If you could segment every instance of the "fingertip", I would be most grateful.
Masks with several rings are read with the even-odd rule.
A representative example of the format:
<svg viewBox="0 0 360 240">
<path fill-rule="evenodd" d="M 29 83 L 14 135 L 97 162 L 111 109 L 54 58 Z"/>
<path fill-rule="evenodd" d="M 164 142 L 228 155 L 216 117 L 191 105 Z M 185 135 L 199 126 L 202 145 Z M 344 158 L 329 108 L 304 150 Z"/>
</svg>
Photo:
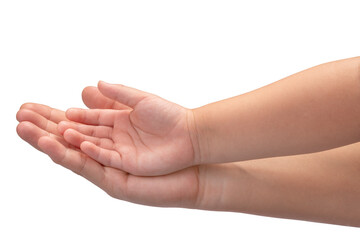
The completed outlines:
<svg viewBox="0 0 360 240">
<path fill-rule="evenodd" d="M 23 111 L 21 107 L 20 109 L 16 114 L 16 120 L 19 122 L 21 122 L 21 116 Z"/>
<path fill-rule="evenodd" d="M 21 123 L 19 123 L 16 127 L 16 131 L 19 136 L 20 136 L 20 135 L 21 129 L 20 131 L 21 125 L 20 127 Z"/>
<path fill-rule="evenodd" d="M 103 90 L 106 89 L 107 83 L 105 83 L 105 82 L 101 80 L 99 81 L 97 86 L 100 92 L 103 93 Z"/>
<path fill-rule="evenodd" d="M 117 96 L 118 98 L 120 87 L 124 85 L 118 84 L 113 84 L 107 83 L 103 81 L 99 81 L 98 85 L 98 89 L 100 93 L 106 97 L 111 99 L 112 100 L 118 101 Z"/>
<path fill-rule="evenodd" d="M 25 121 L 18 123 L 17 127 L 16 128 L 16 129 L 18 133 L 21 132 L 25 125 L 27 125 L 27 122 Z"/>
<path fill-rule="evenodd" d="M 83 141 L 80 145 L 80 149 L 83 150 L 83 149 L 87 149 L 93 145 L 94 145 L 94 144 L 88 141 Z"/>
<path fill-rule="evenodd" d="M 74 108 L 69 108 L 65 111 L 66 115 L 71 114 L 74 110 Z"/>
<path fill-rule="evenodd" d="M 71 134 L 72 132 L 72 129 L 68 128 L 69 129 L 65 129 L 63 133 L 63 135 L 65 139 L 66 141 L 67 139 Z"/>
<path fill-rule="evenodd" d="M 20 106 L 20 109 L 31 108 L 32 108 L 34 104 L 29 102 L 27 103 L 25 103 Z"/>
<path fill-rule="evenodd" d="M 20 122 L 17 126 L 16 129 L 16 130 L 19 136 L 23 138 L 23 136 L 24 136 L 32 130 L 30 129 L 34 126 L 33 125 L 31 122 L 25 121 Z"/>
<path fill-rule="evenodd" d="M 57 128 L 58 132 L 62 135 L 64 135 L 64 133 L 67 128 L 67 122 L 65 121 L 61 121 L 60 123 L 59 121 Z"/>
<path fill-rule="evenodd" d="M 69 128 L 65 130 L 63 136 L 66 142 L 67 142 L 78 147 L 79 145 L 79 141 L 81 142 L 82 140 L 77 131 L 73 129 Z"/>
<path fill-rule="evenodd" d="M 70 108 L 66 110 L 65 115 L 67 118 L 71 120 L 75 118 L 76 114 L 79 110 L 80 109 L 74 108 Z"/>
<path fill-rule="evenodd" d="M 99 80 L 98 83 L 98 87 L 105 86 L 105 85 L 109 85 L 110 84 L 102 80 Z"/>
<path fill-rule="evenodd" d="M 25 121 L 27 115 L 28 117 L 30 112 L 31 113 L 32 111 L 28 109 L 24 108 L 22 109 L 21 109 L 17 112 L 16 117 L 17 121 L 22 122 L 20 121 Z"/>
<path fill-rule="evenodd" d="M 119 84 L 113 84 L 105 82 L 101 80 L 98 82 L 98 88 L 100 91 L 101 93 L 103 89 L 104 90 L 108 89 L 112 87 L 118 86 L 122 86 Z"/>
<path fill-rule="evenodd" d="M 17 125 L 16 130 L 17 134 L 22 138 L 23 133 L 24 129 L 24 126 L 27 124 L 25 122 L 21 122 Z"/>
<path fill-rule="evenodd" d="M 93 148 L 94 143 L 93 145 L 91 142 L 87 141 L 83 141 L 80 145 L 80 150 L 84 152 L 86 154 L 87 154 L 91 153 L 91 151 Z"/>
<path fill-rule="evenodd" d="M 87 151 L 85 152 L 93 152 L 98 148 L 100 148 L 94 143 L 86 140 L 82 142 L 80 146 L 81 147 L 85 150 Z"/>
<path fill-rule="evenodd" d="M 81 94 L 82 96 L 83 101 L 85 99 L 83 98 L 92 97 L 91 91 L 92 93 L 96 87 L 92 86 L 88 86 L 86 87 L 82 90 L 82 94 Z"/>
</svg>

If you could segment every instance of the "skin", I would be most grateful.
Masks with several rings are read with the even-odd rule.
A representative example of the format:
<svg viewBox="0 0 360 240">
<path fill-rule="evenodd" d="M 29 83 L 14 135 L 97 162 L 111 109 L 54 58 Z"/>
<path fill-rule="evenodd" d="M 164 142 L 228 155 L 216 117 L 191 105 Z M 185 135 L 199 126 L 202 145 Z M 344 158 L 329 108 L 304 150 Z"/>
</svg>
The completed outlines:
<svg viewBox="0 0 360 240">
<path fill-rule="evenodd" d="M 98 88 L 101 94 L 128 107 L 121 110 L 99 109 L 70 109 L 65 113 L 68 119 L 77 123 L 61 122 L 59 130 L 68 143 L 78 147 L 85 153 L 104 165 L 118 168 L 135 175 L 150 176 L 166 174 L 200 164 L 236 162 L 246 160 L 310 153 L 331 149 L 360 141 L 360 107 L 360 58 L 358 57 L 323 64 L 303 71 L 252 92 L 194 109 L 187 109 L 149 93 L 121 85 L 115 85 L 99 82 Z"/>
<path fill-rule="evenodd" d="M 67 143 L 57 130 L 57 123 L 67 120 L 64 112 L 40 104 L 28 103 L 23 105 L 17 114 L 17 118 L 20 122 L 17 128 L 18 135 L 34 147 L 49 155 L 55 163 L 59 164 L 84 177 L 98 186 L 114 198 L 147 205 L 158 206 L 194 208 L 212 210 L 233 211 L 284 218 L 298 219 L 352 226 L 360 226 L 360 212 L 356 205 L 360 199 L 360 181 L 358 156 L 360 155 L 360 147 L 358 143 L 319 153 L 264 159 L 235 163 L 204 165 L 189 168 L 163 176 L 147 177 L 135 176 L 113 168 L 104 166 L 98 163 Z M 100 100 L 107 100 L 102 98 L 92 104 L 87 98 L 89 93 L 96 92 L 96 88 L 87 88 L 84 92 L 84 101 L 90 107 L 105 107 Z"/>
<path fill-rule="evenodd" d="M 86 88 L 83 93 L 83 100 L 88 107 L 100 109 L 112 107 L 112 111 L 105 109 L 103 115 L 101 110 L 91 110 L 89 119 L 81 115 L 86 110 L 69 110 L 66 115 L 61 111 L 37 104 L 24 104 L 16 115 L 19 123 L 17 130 L 20 137 L 48 155 L 57 163 L 83 176 L 104 190 L 113 197 L 132 202 L 156 206 L 169 206 L 228 211 L 235 211 L 262 215 L 331 223 L 353 226 L 360 226 L 360 211 L 356 206 L 360 199 L 359 162 L 360 149 L 358 143 L 310 154 L 259 159 L 258 160 L 220 164 L 206 164 L 191 166 L 165 175 L 166 170 L 156 167 L 147 169 L 134 164 L 135 174 L 129 173 L 98 159 L 98 154 L 93 158 L 84 153 L 87 146 L 95 146 L 106 150 L 117 151 L 116 146 L 103 144 L 98 139 L 106 138 L 116 144 L 115 138 L 111 138 L 114 134 L 100 136 L 96 135 L 108 130 L 93 130 L 102 127 L 109 127 L 113 131 L 121 126 L 116 127 L 116 121 L 124 116 L 130 121 L 136 122 L 136 127 L 147 126 L 146 117 L 157 117 L 149 115 L 154 109 L 142 115 L 143 110 L 131 117 L 139 105 L 137 90 L 130 89 L 130 95 L 120 95 L 119 88 L 124 90 L 124 86 L 105 86 L 100 83 L 99 88 Z M 301 118 L 291 126 L 284 126 L 285 130 L 300 134 L 283 142 L 286 132 L 279 128 L 280 133 L 269 136 L 276 137 L 272 141 L 291 147 L 295 140 L 303 152 L 321 150 L 340 145 L 356 142 L 357 126 L 354 119 L 359 112 L 355 109 L 358 91 L 353 89 L 347 95 L 343 91 L 356 87 L 354 61 L 359 59 L 350 59 L 311 70 L 316 77 L 322 76 L 321 71 L 332 69 L 341 72 L 337 67 L 342 66 L 349 76 L 341 83 L 339 96 L 333 97 L 341 101 L 343 108 L 334 101 L 335 106 L 321 110 L 321 104 L 325 104 L 325 97 L 307 102 L 308 95 L 303 95 L 304 104 L 310 108 L 313 115 L 309 114 L 311 120 L 324 120 L 323 125 L 313 123 L 306 118 Z M 187 124 L 192 147 L 189 156 L 192 161 L 203 163 L 204 157 L 215 151 L 217 146 L 212 146 L 211 151 L 205 147 L 211 145 L 208 134 L 224 134 L 225 140 L 240 140 L 248 136 L 236 135 L 225 131 L 227 126 L 236 130 L 238 126 L 223 114 L 230 100 L 224 100 L 223 108 L 219 105 L 218 120 L 211 109 L 214 105 L 208 106 L 210 118 L 201 125 L 201 112 L 193 111 L 192 124 L 188 117 L 183 124 Z M 265 116 L 257 112 L 252 116 L 250 107 L 247 112 L 252 120 L 259 123 L 262 129 L 257 132 L 246 125 L 242 129 L 244 134 L 249 133 L 268 138 L 266 128 L 273 129 L 274 120 L 261 121 L 254 117 Z M 296 131 L 300 127 L 315 131 L 324 142 L 317 148 L 308 144 L 300 133 Z M 250 144 L 242 148 L 231 149 L 225 154 L 218 154 L 219 160 L 210 159 L 209 162 L 229 161 L 232 155 L 238 152 L 240 161 L 242 150 L 249 154 L 259 148 Z M 169 119 L 165 119 L 165 135 L 173 133 L 172 129 L 181 129 L 178 124 L 184 115 L 174 111 Z M 342 111 L 353 115 L 342 119 L 320 115 L 326 110 Z M 321 135 L 331 126 L 334 134 L 341 133 L 336 124 L 341 124 L 346 134 L 341 134 L 338 138 Z M 278 120 L 285 118 L 283 124 L 290 120 L 294 120 L 294 116 L 290 117 L 278 110 L 279 116 L 274 118 Z M 327 89 L 326 93 L 335 93 L 335 79 L 332 84 L 324 85 Z M 160 172 L 161 176 L 137 176 L 137 174 L 148 170 L 148 175 L 156 175 L 156 171 Z M 226 124 L 220 124 L 219 129 L 210 125 L 220 119 L 224 120 Z M 274 148 L 268 155 L 285 153 L 278 148 Z M 80 134 L 77 143 L 71 141 L 72 133 Z M 276 98 L 271 104 L 284 111 Z M 292 84 L 300 84 L 304 79 L 300 77 Z M 170 104 L 166 112 L 178 109 Z M 155 136 L 159 133 L 145 128 L 148 132 Z M 160 103 L 154 105 L 162 105 L 165 100 L 155 97 Z M 291 116 L 291 107 L 285 108 Z M 145 159 L 136 161 L 146 164 Z M 155 102 L 151 94 L 150 102 Z M 290 152 L 299 150 L 290 148 Z M 190 164 L 184 160 L 184 166 Z M 281 84 L 279 88 L 287 85 Z"/>
<path fill-rule="evenodd" d="M 67 142 L 79 148 L 85 153 L 103 165 L 121 169 L 134 175 L 148 176 L 161 175 L 177 171 L 196 164 L 194 145 L 191 136 L 194 132 L 191 128 L 193 124 L 192 111 L 154 95 L 121 85 L 111 85 L 100 81 L 98 88 L 103 95 L 122 103 L 129 108 L 115 109 L 92 109 L 88 110 L 78 109 L 70 109 L 65 113 L 68 119 L 77 123 L 62 121 L 59 125 L 59 131 L 64 137 Z"/>
<path fill-rule="evenodd" d="M 354 143 L 360 141 L 360 126 L 359 122 L 360 116 L 360 57 L 346 59 L 322 64 L 300 72 L 248 93 L 201 107 L 194 110 L 198 135 L 198 141 L 200 145 L 202 163 L 230 162 L 272 157 L 318 152 Z"/>
<path fill-rule="evenodd" d="M 198 172 L 198 167 L 193 167 L 186 169 L 167 175 L 152 177 L 135 176 L 115 168 L 104 166 L 85 154 L 79 149 L 67 143 L 58 130 L 58 123 L 67 120 L 64 112 L 44 105 L 32 103 L 23 104 L 17 114 L 17 120 L 20 122 L 17 128 L 18 135 L 34 147 L 48 155 L 54 162 L 63 166 L 82 176 L 101 188 L 111 196 L 115 198 L 142 204 L 158 206 L 181 206 L 186 207 L 195 206 L 199 187 Z M 105 100 L 96 107 L 106 107 Z M 85 103 L 87 103 L 87 94 L 84 95 Z M 89 88 L 89 92 L 93 90 Z"/>
</svg>

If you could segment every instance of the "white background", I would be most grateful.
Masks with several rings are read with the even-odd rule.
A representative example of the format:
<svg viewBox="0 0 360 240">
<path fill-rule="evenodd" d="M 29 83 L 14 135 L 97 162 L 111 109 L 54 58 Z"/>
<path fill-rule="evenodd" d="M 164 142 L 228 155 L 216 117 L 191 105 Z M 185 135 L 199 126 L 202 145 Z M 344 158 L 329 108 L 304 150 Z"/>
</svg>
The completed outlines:
<svg viewBox="0 0 360 240">
<path fill-rule="evenodd" d="M 21 140 L 16 134 L 15 115 L 22 102 L 38 102 L 62 109 L 70 107 L 84 107 L 80 95 L 83 87 L 96 84 L 99 79 L 124 84 L 154 93 L 189 108 L 197 107 L 210 102 L 241 94 L 265 85 L 312 66 L 326 62 L 360 55 L 360 18 L 358 1 L 134 1 L 24 1 L 1 0 L 0 5 L 0 57 L 1 103 L 0 216 L 0 239 L 221 239 L 360 239 L 360 230 L 356 228 L 291 220 L 278 219 L 241 214 L 182 209 L 145 207 L 113 199 L 84 179 L 53 163 L 50 159 Z"/>
</svg>

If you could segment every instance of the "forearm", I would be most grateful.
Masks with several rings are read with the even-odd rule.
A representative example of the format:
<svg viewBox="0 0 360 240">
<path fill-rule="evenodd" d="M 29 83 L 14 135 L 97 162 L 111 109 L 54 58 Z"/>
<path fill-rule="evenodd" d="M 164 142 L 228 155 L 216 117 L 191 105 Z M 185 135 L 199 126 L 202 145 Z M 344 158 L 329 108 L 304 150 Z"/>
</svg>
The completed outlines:
<svg viewBox="0 0 360 240">
<path fill-rule="evenodd" d="M 315 152 L 353 143 L 360 140 L 360 57 L 323 64 L 303 71 L 261 88 L 245 94 L 201 107 L 193 110 L 195 120 L 200 151 L 201 155 L 200 162 L 204 163 L 229 162 L 260 158 L 291 155 Z"/>
<path fill-rule="evenodd" d="M 358 206 L 360 199 L 360 176 L 359 172 L 360 166 L 359 158 L 360 154 L 360 143 L 350 145 L 322 152 L 286 157 L 281 157 L 228 164 L 215 165 L 200 169 L 200 176 L 207 176 L 200 181 L 199 208 L 217 210 L 234 211 L 268 216 L 312 221 L 354 226 L 360 226 L 360 210 Z"/>
</svg>

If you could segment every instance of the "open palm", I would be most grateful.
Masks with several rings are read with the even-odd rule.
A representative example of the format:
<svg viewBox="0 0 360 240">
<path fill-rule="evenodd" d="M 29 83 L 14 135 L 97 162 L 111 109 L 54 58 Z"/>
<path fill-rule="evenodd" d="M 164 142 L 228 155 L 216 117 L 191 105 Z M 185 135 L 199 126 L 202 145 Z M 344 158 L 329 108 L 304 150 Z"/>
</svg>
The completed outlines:
<svg viewBox="0 0 360 240">
<path fill-rule="evenodd" d="M 135 175 L 162 175 L 194 165 L 197 161 L 197 155 L 196 137 L 194 129 L 194 120 L 191 111 L 154 95 L 121 85 L 114 85 L 100 82 L 98 88 L 103 95 L 123 104 L 129 108 L 119 110 L 109 109 L 69 109 L 66 113 L 67 118 L 74 122 L 60 122 L 59 129 L 67 142 L 79 148 L 85 153 L 103 165 L 120 169 Z"/>
<path fill-rule="evenodd" d="M 86 178 L 104 190 L 110 195 L 116 198 L 128 201 L 147 205 L 162 206 L 171 206 L 196 207 L 199 189 L 199 167 L 196 166 L 179 171 L 175 173 L 156 177 L 149 177 L 135 176 L 118 169 L 104 166 L 85 154 L 80 150 L 69 145 L 57 130 L 59 122 L 68 121 L 64 112 L 44 105 L 32 103 L 23 104 L 17 115 L 18 122 L 20 122 L 17 128 L 18 135 L 37 149 L 44 152 L 52 158 L 54 162 L 63 166 Z M 94 102 L 85 95 L 84 101 L 88 106 L 102 108 L 107 106 L 107 103 L 111 103 L 111 106 L 121 109 L 127 108 L 116 102 L 112 102 L 103 97 L 96 98 L 102 101 Z M 86 91 L 89 93 L 94 91 Z"/>
</svg>

